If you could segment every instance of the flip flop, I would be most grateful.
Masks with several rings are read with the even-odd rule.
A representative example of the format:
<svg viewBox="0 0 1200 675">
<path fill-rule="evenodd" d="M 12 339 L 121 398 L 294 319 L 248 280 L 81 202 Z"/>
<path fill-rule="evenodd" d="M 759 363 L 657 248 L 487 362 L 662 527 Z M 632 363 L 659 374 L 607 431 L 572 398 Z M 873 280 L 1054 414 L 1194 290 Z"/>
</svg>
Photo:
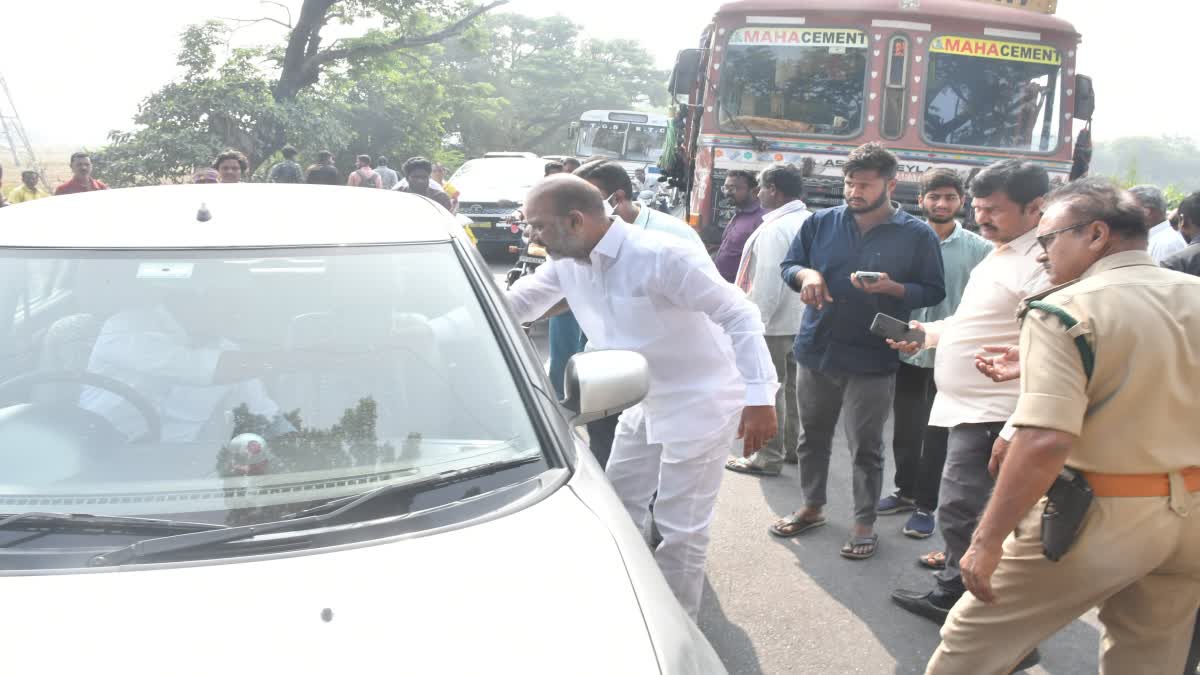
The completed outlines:
<svg viewBox="0 0 1200 675">
<path fill-rule="evenodd" d="M 855 560 L 864 560 L 873 557 L 877 551 L 878 543 L 878 534 L 873 534 L 865 537 L 853 536 L 844 544 L 840 552 L 844 558 Z M 857 547 L 866 547 L 870 547 L 868 553 L 855 553 L 853 549 Z"/>
<path fill-rule="evenodd" d="M 822 516 L 815 520 L 808 520 L 802 519 L 797 512 L 792 514 L 788 517 L 776 522 L 769 527 L 769 532 L 777 537 L 784 538 L 790 538 L 798 536 L 808 531 L 822 526 L 826 524 L 826 518 Z"/>
<path fill-rule="evenodd" d="M 731 458 L 725 465 L 726 470 L 737 473 L 772 477 L 779 476 L 782 471 L 772 472 L 763 469 L 752 464 L 750 460 L 743 458 Z"/>
<path fill-rule="evenodd" d="M 941 570 L 945 568 L 946 562 L 946 555 L 944 551 L 933 551 L 917 558 L 919 565 L 928 569 L 935 570 Z"/>
</svg>

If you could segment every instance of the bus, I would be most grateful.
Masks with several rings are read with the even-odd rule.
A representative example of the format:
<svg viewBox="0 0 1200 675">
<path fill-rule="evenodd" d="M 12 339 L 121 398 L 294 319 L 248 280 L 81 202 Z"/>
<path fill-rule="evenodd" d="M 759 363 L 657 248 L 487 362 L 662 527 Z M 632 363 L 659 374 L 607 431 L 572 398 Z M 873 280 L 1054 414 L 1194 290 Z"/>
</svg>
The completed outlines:
<svg viewBox="0 0 1200 675">
<path fill-rule="evenodd" d="M 576 156 L 582 158 L 603 157 L 620 162 L 631 176 L 637 168 L 645 169 L 649 175 L 658 173 L 657 165 L 663 153 L 669 119 L 666 115 L 654 113 L 617 110 L 593 110 L 583 113 L 579 121 L 571 125 L 570 135 L 575 142 L 574 151 Z"/>
<path fill-rule="evenodd" d="M 733 210 L 719 191 L 727 172 L 738 168 L 758 172 L 773 162 L 790 162 L 805 168 L 806 201 L 813 210 L 843 204 L 841 167 L 851 149 L 870 141 L 881 141 L 901 159 L 897 201 L 916 214 L 920 175 L 933 167 L 948 167 L 968 176 L 980 168 L 1004 158 L 1025 158 L 1044 166 L 1058 185 L 1087 171 L 1075 161 L 1073 132 L 1087 133 L 1095 103 L 1091 79 L 1075 72 L 1080 36 L 1069 22 L 1054 16 L 1054 0 L 741 0 L 723 5 L 703 33 L 699 48 L 680 51 L 669 86 L 676 105 L 665 171 L 672 184 L 683 191 L 688 220 L 709 244 L 718 243 Z"/>
</svg>

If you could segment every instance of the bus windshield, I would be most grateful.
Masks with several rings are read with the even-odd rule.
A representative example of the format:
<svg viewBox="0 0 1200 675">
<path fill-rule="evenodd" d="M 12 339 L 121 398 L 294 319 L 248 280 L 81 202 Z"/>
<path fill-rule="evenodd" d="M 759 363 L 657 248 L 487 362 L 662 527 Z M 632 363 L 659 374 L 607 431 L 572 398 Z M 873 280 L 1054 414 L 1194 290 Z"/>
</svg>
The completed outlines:
<svg viewBox="0 0 1200 675">
<path fill-rule="evenodd" d="M 949 36 L 935 38 L 931 44 L 924 118 L 924 133 L 931 143 L 1044 152 L 1055 151 L 1059 144 L 1062 93 L 1061 80 L 1062 56 L 1058 50 L 1048 46 Z"/>
<path fill-rule="evenodd" d="M 666 132 L 666 127 L 661 125 L 606 121 L 581 121 L 579 140 L 577 144 L 576 154 L 581 157 L 594 157 L 598 156 L 634 162 L 655 163 L 662 156 Z"/>
<path fill-rule="evenodd" d="M 581 157 L 591 157 L 600 156 L 619 160 L 624 149 L 625 138 L 630 124 L 622 122 L 592 121 L 583 121 L 581 125 L 576 154 Z"/>
<path fill-rule="evenodd" d="M 660 126 L 632 124 L 629 129 L 627 146 L 624 159 L 629 161 L 654 163 L 658 161 L 664 151 L 664 145 L 666 133 L 666 127 Z"/>
<path fill-rule="evenodd" d="M 789 27 L 746 27 L 732 32 L 720 80 L 720 123 L 724 131 L 835 136 L 843 137 L 855 135 L 862 128 L 866 88 L 868 39 L 866 33 L 860 30 Z"/>
</svg>

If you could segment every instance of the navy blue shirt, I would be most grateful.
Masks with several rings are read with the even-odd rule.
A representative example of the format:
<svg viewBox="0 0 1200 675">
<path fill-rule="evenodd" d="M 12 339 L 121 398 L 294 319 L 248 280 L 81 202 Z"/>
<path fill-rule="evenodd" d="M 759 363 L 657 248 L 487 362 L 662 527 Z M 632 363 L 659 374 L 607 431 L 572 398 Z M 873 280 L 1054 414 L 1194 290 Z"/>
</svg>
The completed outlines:
<svg viewBox="0 0 1200 675">
<path fill-rule="evenodd" d="M 845 205 L 817 212 L 803 225 L 781 266 L 784 281 L 797 293 L 801 289 L 796 274 L 805 268 L 821 272 L 833 301 L 820 310 L 808 305 L 794 348 L 797 361 L 808 369 L 838 374 L 886 374 L 895 372 L 899 366 L 898 353 L 868 330 L 878 312 L 907 321 L 913 309 L 937 305 L 945 297 L 944 274 L 939 238 L 928 224 L 899 209 L 890 221 L 879 225 L 862 236 L 852 212 Z M 853 286 L 849 276 L 858 271 L 885 272 L 895 282 L 903 284 L 906 292 L 903 299 L 887 295 L 866 293 Z"/>
</svg>

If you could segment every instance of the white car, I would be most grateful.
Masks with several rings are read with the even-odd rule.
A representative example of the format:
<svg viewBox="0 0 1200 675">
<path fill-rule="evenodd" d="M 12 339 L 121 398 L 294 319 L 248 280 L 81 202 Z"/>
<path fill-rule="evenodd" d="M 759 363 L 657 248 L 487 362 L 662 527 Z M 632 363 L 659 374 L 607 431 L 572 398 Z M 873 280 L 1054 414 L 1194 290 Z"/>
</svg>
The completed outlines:
<svg viewBox="0 0 1200 675">
<path fill-rule="evenodd" d="M 713 649 L 674 599 L 644 542 L 572 427 L 639 401 L 648 385 L 645 359 L 627 351 L 577 355 L 569 376 L 569 401 L 555 402 L 532 348 L 510 315 L 490 273 L 451 217 L 421 196 L 321 186 L 237 184 L 138 188 L 59 197 L 0 210 L 0 560 L 4 670 L 13 673 L 449 673 L 723 674 Z"/>
</svg>

